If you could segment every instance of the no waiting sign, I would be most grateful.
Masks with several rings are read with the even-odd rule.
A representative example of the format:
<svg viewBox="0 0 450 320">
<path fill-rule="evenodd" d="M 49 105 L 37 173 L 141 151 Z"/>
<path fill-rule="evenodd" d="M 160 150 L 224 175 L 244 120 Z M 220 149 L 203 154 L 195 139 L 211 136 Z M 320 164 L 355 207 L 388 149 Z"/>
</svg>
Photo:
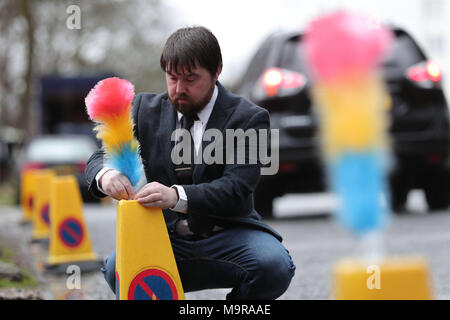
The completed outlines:
<svg viewBox="0 0 450 320">
<path fill-rule="evenodd" d="M 132 281 L 128 291 L 128 300 L 178 300 L 178 296 L 177 289 L 171 277 L 165 272 L 156 268 L 150 268 L 138 273 Z"/>
<path fill-rule="evenodd" d="M 73 248 L 78 247 L 82 243 L 84 236 L 84 230 L 82 225 L 77 219 L 73 218 L 69 218 L 62 221 L 59 227 L 59 235 L 62 242 L 67 246 Z"/>
</svg>

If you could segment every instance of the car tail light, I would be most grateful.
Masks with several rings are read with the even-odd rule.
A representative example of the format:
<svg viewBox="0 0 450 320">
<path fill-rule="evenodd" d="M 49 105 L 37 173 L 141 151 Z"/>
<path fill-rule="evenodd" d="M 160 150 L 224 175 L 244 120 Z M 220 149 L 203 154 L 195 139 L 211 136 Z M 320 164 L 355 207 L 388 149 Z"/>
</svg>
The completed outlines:
<svg viewBox="0 0 450 320">
<path fill-rule="evenodd" d="M 433 81 L 441 81 L 442 77 L 441 71 L 439 67 L 436 63 L 432 61 L 428 61 L 427 64 L 427 74 L 429 79 Z"/>
<path fill-rule="evenodd" d="M 288 172 L 292 172 L 296 170 L 297 169 L 297 165 L 295 163 L 289 162 L 283 162 L 285 163 L 280 163 L 279 168 L 279 172 L 284 172 L 284 173 Z"/>
<path fill-rule="evenodd" d="M 430 154 L 432 155 L 428 155 L 427 159 L 428 163 L 433 164 L 439 164 L 443 162 L 444 158 L 442 154 Z"/>
<path fill-rule="evenodd" d="M 84 173 L 86 168 L 86 162 L 81 162 L 79 163 L 78 164 L 78 169 L 80 172 Z"/>
<path fill-rule="evenodd" d="M 267 69 L 262 78 L 262 82 L 265 92 L 270 97 L 275 97 L 280 89 L 297 89 L 302 87 L 306 83 L 305 79 L 303 75 L 299 73 L 287 70 L 276 68 L 275 67 Z"/>
<path fill-rule="evenodd" d="M 440 84 L 442 77 L 441 69 L 439 67 L 434 61 L 428 61 L 417 64 L 413 66 L 408 69 L 407 74 L 408 78 L 414 82 L 414 83 L 426 88 L 430 88 Z"/>
</svg>

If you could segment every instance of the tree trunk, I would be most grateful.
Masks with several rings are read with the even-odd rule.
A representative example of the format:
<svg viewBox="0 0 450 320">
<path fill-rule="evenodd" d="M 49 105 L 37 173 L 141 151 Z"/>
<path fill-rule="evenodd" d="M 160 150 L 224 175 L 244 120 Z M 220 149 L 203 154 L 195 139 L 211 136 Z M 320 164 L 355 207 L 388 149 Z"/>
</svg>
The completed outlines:
<svg viewBox="0 0 450 320">
<path fill-rule="evenodd" d="M 17 127 L 23 129 L 30 135 L 30 128 L 31 104 L 32 106 L 31 96 L 33 85 L 34 41 L 34 20 L 32 12 L 32 2 L 27 0 L 19 0 L 17 2 L 18 10 L 27 22 L 27 28 L 25 36 L 25 40 L 27 44 L 26 59 L 26 68 L 24 80 L 25 82 L 25 89 L 19 99 L 19 104 L 20 112 L 18 112 L 18 116 L 15 122 Z"/>
</svg>

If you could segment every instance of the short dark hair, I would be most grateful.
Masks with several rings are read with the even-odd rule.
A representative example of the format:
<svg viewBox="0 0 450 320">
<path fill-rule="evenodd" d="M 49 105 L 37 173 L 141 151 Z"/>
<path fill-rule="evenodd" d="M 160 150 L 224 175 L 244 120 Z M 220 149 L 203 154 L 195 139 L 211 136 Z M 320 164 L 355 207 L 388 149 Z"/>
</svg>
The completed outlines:
<svg viewBox="0 0 450 320">
<path fill-rule="evenodd" d="M 220 47 L 216 38 L 211 31 L 204 27 L 200 26 L 180 28 L 168 38 L 162 52 L 160 60 L 160 64 L 163 71 L 168 72 L 177 71 L 179 67 L 187 68 L 188 72 L 198 64 L 206 69 L 213 75 L 217 72 L 218 68 L 222 66 L 222 57 Z"/>
</svg>

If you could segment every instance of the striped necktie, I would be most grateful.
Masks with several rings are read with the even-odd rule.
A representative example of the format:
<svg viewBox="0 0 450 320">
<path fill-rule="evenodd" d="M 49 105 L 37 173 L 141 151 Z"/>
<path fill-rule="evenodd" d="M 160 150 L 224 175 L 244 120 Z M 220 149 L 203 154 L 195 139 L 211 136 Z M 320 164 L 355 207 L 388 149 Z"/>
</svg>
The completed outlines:
<svg viewBox="0 0 450 320">
<path fill-rule="evenodd" d="M 178 183 L 182 185 L 187 185 L 192 184 L 192 177 L 194 166 L 194 155 L 195 149 L 193 140 L 192 135 L 190 135 L 191 149 L 191 153 L 190 158 L 192 160 L 188 163 L 182 163 L 178 165 L 175 165 L 175 171 Z M 186 130 L 190 132 L 191 127 L 194 123 L 194 121 L 199 120 L 198 116 L 195 114 L 191 116 L 184 115 L 181 119 L 181 128 Z"/>
</svg>

